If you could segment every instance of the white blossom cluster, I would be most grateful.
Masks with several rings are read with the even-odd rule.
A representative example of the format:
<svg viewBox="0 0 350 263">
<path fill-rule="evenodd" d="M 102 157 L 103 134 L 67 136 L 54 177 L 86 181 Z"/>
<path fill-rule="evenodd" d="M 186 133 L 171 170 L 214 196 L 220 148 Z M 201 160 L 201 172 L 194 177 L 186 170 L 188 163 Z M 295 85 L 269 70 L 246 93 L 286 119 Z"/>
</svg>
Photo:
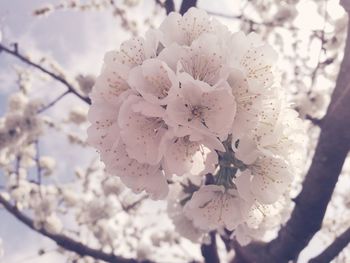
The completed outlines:
<svg viewBox="0 0 350 263">
<path fill-rule="evenodd" d="M 38 118 L 37 113 L 38 109 L 40 105 L 37 101 L 30 101 L 26 96 L 19 92 L 14 94 L 9 98 L 7 114 L 0 119 L 0 152 L 4 151 L 11 152 L 16 149 L 23 144 L 34 140 L 41 132 L 42 123 L 40 118 Z"/>
<path fill-rule="evenodd" d="M 276 220 L 284 206 L 284 197 L 294 176 L 298 174 L 303 151 L 304 132 L 301 121 L 285 101 L 283 90 L 278 83 L 274 67 L 277 55 L 270 45 L 264 43 L 256 34 L 232 33 L 226 27 L 210 17 L 202 10 L 192 8 L 183 16 L 177 13 L 171 13 L 158 29 L 147 31 L 145 38 L 135 37 L 123 43 L 118 51 L 108 52 L 105 56 L 103 68 L 90 95 L 92 102 L 88 117 L 92 125 L 88 128 L 88 142 L 98 150 L 108 173 L 119 176 L 124 184 L 136 193 L 145 191 L 154 199 L 166 199 L 170 187 L 172 193 L 169 197 L 169 211 L 179 231 L 193 240 L 198 240 L 206 232 L 217 229 L 235 230 L 234 234 L 241 243 L 248 243 L 251 237 L 260 237 Z"/>
</svg>

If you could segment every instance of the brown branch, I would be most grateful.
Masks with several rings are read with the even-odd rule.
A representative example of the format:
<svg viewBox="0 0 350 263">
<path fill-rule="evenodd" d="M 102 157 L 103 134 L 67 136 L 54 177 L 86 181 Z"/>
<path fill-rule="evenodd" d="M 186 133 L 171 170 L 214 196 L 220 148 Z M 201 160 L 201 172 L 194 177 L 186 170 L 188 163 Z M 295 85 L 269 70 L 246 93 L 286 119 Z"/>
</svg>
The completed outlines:
<svg viewBox="0 0 350 263">
<path fill-rule="evenodd" d="M 263 246 L 263 243 L 257 242 L 253 243 L 246 247 L 240 245 L 237 240 L 232 240 L 231 245 L 235 253 L 235 254 L 234 258 L 229 262 L 232 263 L 250 263 L 254 262 L 258 263 L 262 262 L 260 257 L 260 253 L 265 251 L 262 251 Z M 275 263 L 275 261 L 272 261 L 268 263 Z"/>
<path fill-rule="evenodd" d="M 81 256 L 89 256 L 95 259 L 101 260 L 112 263 L 145 263 L 151 261 L 139 261 L 135 259 L 130 259 L 119 256 L 112 254 L 106 253 L 100 250 L 89 247 L 62 234 L 55 234 L 51 233 L 44 228 L 35 228 L 33 220 L 27 216 L 17 209 L 17 207 L 13 205 L 9 202 L 0 194 L 0 202 L 6 210 L 23 223 L 33 230 L 44 236 L 48 237 L 58 245 L 65 249 L 76 253 Z"/>
<path fill-rule="evenodd" d="M 15 46 L 14 51 L 0 43 L 0 52 L 3 51 L 19 59 L 25 63 L 35 68 L 48 75 L 65 86 L 67 87 L 67 91 L 75 95 L 80 99 L 86 103 L 91 105 L 91 101 L 89 97 L 85 97 L 77 92 L 76 90 L 66 79 L 59 75 L 32 61 L 28 58 L 18 52 L 18 47 Z"/>
<path fill-rule="evenodd" d="M 220 261 L 217 249 L 216 240 L 216 233 L 214 232 L 209 232 L 211 243 L 207 245 L 208 244 L 202 244 L 201 247 L 201 252 L 205 263 L 220 263 Z"/>
<path fill-rule="evenodd" d="M 180 8 L 180 11 L 179 11 L 181 15 L 184 15 L 188 10 L 189 9 L 192 7 L 196 7 L 197 3 L 197 0 L 183 0 Z"/>
<path fill-rule="evenodd" d="M 326 263 L 330 262 L 335 258 L 336 258 L 339 253 L 350 243 L 350 227 L 346 230 L 338 237 L 320 254 L 314 258 L 309 261 L 309 263 Z"/>
</svg>

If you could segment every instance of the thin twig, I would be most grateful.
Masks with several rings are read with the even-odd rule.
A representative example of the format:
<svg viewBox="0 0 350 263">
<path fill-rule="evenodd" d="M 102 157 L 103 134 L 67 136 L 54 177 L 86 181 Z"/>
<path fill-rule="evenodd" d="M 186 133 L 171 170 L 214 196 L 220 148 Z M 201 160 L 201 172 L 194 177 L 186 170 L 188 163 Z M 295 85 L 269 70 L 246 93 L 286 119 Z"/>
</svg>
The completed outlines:
<svg viewBox="0 0 350 263">
<path fill-rule="evenodd" d="M 71 92 L 68 90 L 67 90 L 52 101 L 40 109 L 39 109 L 37 113 L 39 114 L 45 111 L 53 106 L 64 97 Z"/>
<path fill-rule="evenodd" d="M 90 98 L 83 96 L 76 91 L 76 90 L 66 79 L 59 75 L 32 61 L 28 58 L 18 52 L 18 48 L 14 48 L 14 51 L 9 48 L 0 43 L 0 52 L 3 51 L 19 59 L 25 63 L 32 66 L 36 68 L 42 72 L 48 75 L 68 88 L 68 92 L 72 93 L 87 104 L 91 104 L 91 102 Z"/>
<path fill-rule="evenodd" d="M 319 36 L 320 42 L 321 40 L 321 46 L 318 55 L 317 61 L 318 61 L 316 66 L 311 74 L 311 82 L 310 89 L 309 91 L 311 92 L 314 86 L 317 76 L 317 74 L 319 70 L 324 64 L 325 63 L 321 63 L 321 60 L 322 52 L 325 52 L 325 50 L 324 46 L 326 42 L 325 36 L 325 32 L 327 21 L 327 13 L 328 1 L 326 0 L 324 2 L 325 7 L 324 14 L 323 23 L 323 27 L 321 31 L 321 36 Z"/>
<path fill-rule="evenodd" d="M 347 229 L 339 236 L 321 253 L 317 256 L 310 260 L 309 263 L 326 263 L 330 262 L 335 258 L 336 258 L 339 253 L 346 247 L 347 247 L 350 242 L 350 227 Z"/>
<path fill-rule="evenodd" d="M 15 166 L 15 170 L 14 171 L 16 175 L 16 181 L 18 187 L 19 185 L 19 180 L 20 182 L 19 173 L 21 162 L 21 158 L 22 158 L 20 154 L 16 156 Z"/>
<path fill-rule="evenodd" d="M 121 202 L 120 202 L 122 207 L 125 212 L 128 212 L 133 209 L 139 205 L 145 200 L 149 197 L 146 195 L 142 197 L 136 201 L 128 205 L 125 205 Z"/>
<path fill-rule="evenodd" d="M 19 260 L 13 263 L 24 263 L 30 261 L 32 261 L 45 256 L 50 253 L 57 252 L 59 251 L 57 250 L 59 249 L 55 248 L 50 250 L 45 250 L 44 253 L 40 252 L 41 253 L 37 253 L 31 256 L 28 256 Z"/>
<path fill-rule="evenodd" d="M 39 141 L 37 140 L 34 142 L 35 146 L 36 154 L 34 159 L 35 159 L 37 174 L 37 184 L 39 188 L 39 194 L 41 199 L 43 199 L 42 190 L 42 168 L 40 162 L 40 154 Z"/>
</svg>

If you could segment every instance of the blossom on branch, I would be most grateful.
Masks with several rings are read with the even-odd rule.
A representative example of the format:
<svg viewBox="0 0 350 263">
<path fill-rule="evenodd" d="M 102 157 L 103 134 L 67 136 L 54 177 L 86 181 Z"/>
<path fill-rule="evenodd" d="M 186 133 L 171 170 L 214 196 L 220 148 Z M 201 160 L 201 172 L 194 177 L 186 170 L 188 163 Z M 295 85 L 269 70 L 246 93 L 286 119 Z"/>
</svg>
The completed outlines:
<svg viewBox="0 0 350 263">
<path fill-rule="evenodd" d="M 266 223 L 269 216 L 274 217 L 287 206 L 281 204 L 281 197 L 287 195 L 294 176 L 298 176 L 300 163 L 303 155 L 304 135 L 303 125 L 296 114 L 285 101 L 285 96 L 276 76 L 274 65 L 277 60 L 277 53 L 256 34 L 232 33 L 226 27 L 210 17 L 202 10 L 192 8 L 183 16 L 172 12 L 158 29 L 148 31 L 145 38 L 137 37 L 122 43 L 120 50 L 111 51 L 105 56 L 104 65 L 91 94 L 92 105 L 88 115 L 91 125 L 88 131 L 88 142 L 98 150 L 110 176 L 118 176 L 125 185 L 137 193 L 144 191 L 154 199 L 166 199 L 170 188 L 168 212 L 180 233 L 193 241 L 200 241 L 208 231 L 227 229 L 233 231 L 238 241 L 246 244 L 253 238 L 260 238 L 272 225 Z"/>
</svg>

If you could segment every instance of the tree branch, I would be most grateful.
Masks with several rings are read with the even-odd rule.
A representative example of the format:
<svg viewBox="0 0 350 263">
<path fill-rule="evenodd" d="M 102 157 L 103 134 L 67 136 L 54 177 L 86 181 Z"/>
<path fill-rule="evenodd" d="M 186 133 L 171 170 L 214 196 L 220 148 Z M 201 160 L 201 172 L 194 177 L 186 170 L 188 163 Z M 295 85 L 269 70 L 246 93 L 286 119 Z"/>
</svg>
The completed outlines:
<svg viewBox="0 0 350 263">
<path fill-rule="evenodd" d="M 338 237 L 320 254 L 314 258 L 309 261 L 309 263 L 326 263 L 330 262 L 335 258 L 336 258 L 339 253 L 350 243 L 350 227 L 346 230 Z"/>
<path fill-rule="evenodd" d="M 264 244 L 259 242 L 251 243 L 249 246 L 245 247 L 240 245 L 237 240 L 232 240 L 231 245 L 231 246 L 234 250 L 235 254 L 235 256 L 231 261 L 230 263 L 250 263 L 254 262 L 255 263 L 262 262 L 261 259 L 260 254 L 262 251 L 263 246 L 261 245 Z M 276 261 L 272 261 L 268 263 L 271 263 Z"/>
<path fill-rule="evenodd" d="M 64 97 L 71 92 L 68 91 L 70 90 L 67 90 L 52 101 L 50 102 L 46 105 L 39 109 L 37 112 L 39 114 L 45 111 L 53 106 Z"/>
<path fill-rule="evenodd" d="M 0 202 L 6 210 L 23 223 L 33 230 L 51 239 L 58 245 L 69 251 L 74 252 L 81 256 L 89 256 L 95 259 L 101 260 L 112 263 L 146 263 L 151 261 L 139 261 L 135 259 L 130 259 L 119 256 L 113 254 L 109 254 L 97 249 L 91 248 L 86 245 L 81 243 L 61 234 L 55 234 L 51 233 L 44 228 L 34 228 L 34 221 L 17 209 L 17 207 L 13 205 L 9 202 L 0 194 Z"/>
<path fill-rule="evenodd" d="M 192 7 L 196 7 L 197 1 L 198 0 L 183 0 L 180 8 L 180 14 L 183 15 Z"/>
<path fill-rule="evenodd" d="M 201 247 L 201 252 L 205 263 L 220 263 L 220 261 L 217 249 L 216 240 L 216 233 L 214 232 L 209 232 L 211 243 L 207 245 L 208 244 L 202 244 Z"/>
<path fill-rule="evenodd" d="M 80 99 L 86 103 L 91 104 L 90 98 L 86 97 L 83 96 L 76 91 L 76 89 L 61 76 L 51 71 L 36 63 L 32 61 L 28 58 L 18 52 L 18 48 L 16 44 L 14 50 L 12 50 L 9 48 L 0 43 L 0 52 L 3 51 L 19 59 L 25 63 L 36 68 L 42 72 L 48 75 L 65 86 L 67 87 L 67 91 L 75 95 Z"/>
</svg>

